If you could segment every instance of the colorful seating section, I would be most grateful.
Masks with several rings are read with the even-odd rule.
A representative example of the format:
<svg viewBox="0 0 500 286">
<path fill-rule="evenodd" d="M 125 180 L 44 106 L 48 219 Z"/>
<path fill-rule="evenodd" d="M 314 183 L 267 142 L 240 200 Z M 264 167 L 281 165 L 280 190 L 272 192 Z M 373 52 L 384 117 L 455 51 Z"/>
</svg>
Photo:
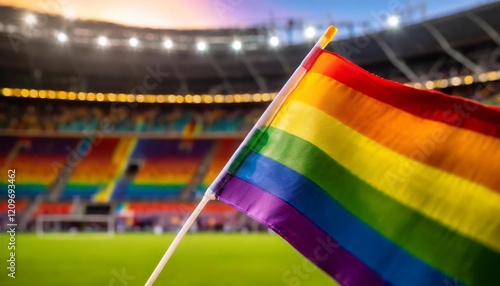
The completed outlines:
<svg viewBox="0 0 500 286">
<path fill-rule="evenodd" d="M 199 170 L 206 170 L 201 183 L 194 188 L 201 192 L 212 182 L 242 141 L 238 139 L 205 139 L 201 140 L 173 139 L 102 138 L 91 141 L 85 138 L 65 137 L 46 138 L 32 137 L 25 138 L 3 136 L 0 141 L 0 172 L 6 175 L 8 169 L 16 169 L 16 197 L 22 199 L 33 199 L 38 195 L 45 194 L 53 183 L 63 177 L 60 173 L 67 172 L 71 173 L 59 197 L 60 201 L 69 201 L 77 197 L 83 200 L 93 200 L 98 195 L 106 201 L 149 200 L 174 200 L 184 188 L 188 185 Z M 204 159 L 211 150 L 215 152 L 213 159 L 205 166 L 201 166 Z M 4 179 L 0 186 L 6 189 L 8 183 Z M 137 166 L 136 170 L 131 172 L 131 166 Z M 217 149 L 213 150 L 214 144 L 217 144 Z"/>
<path fill-rule="evenodd" d="M 180 215 L 190 215 L 197 205 L 193 203 L 159 202 L 129 202 L 127 203 L 123 203 L 117 204 L 116 209 L 117 215 L 128 216 L 126 215 L 141 216 L 151 216 L 166 213 Z M 203 211 L 203 214 L 213 214 L 236 213 L 236 209 L 225 204 L 216 202 L 207 204 Z"/>
<path fill-rule="evenodd" d="M 37 210 L 33 213 L 32 218 L 34 218 L 40 215 L 66 215 L 71 214 L 73 207 L 72 203 L 66 202 L 56 202 L 54 203 L 42 203 L 38 206 Z"/>
<path fill-rule="evenodd" d="M 7 175 L 7 170 L 12 169 L 16 170 L 15 174 L 16 194 L 16 198 L 33 198 L 38 195 L 45 193 L 50 185 L 56 180 L 60 170 L 66 167 L 66 159 L 71 149 L 73 151 L 79 140 L 75 138 L 30 138 L 8 137 L 2 137 L 0 141 L 0 150 L 1 174 Z M 6 190 L 6 181 L 2 180 L 1 188 Z"/>
<path fill-rule="evenodd" d="M 0 212 L 2 215 L 3 216 L 7 216 L 8 214 L 8 210 L 11 209 L 15 209 L 15 211 L 16 217 L 20 213 L 26 208 L 27 204 L 27 202 L 25 201 L 17 201 L 16 200 L 15 205 L 11 205 L 10 209 L 8 200 L 3 200 L 1 201 L 0 202 Z"/>
<path fill-rule="evenodd" d="M 13 149 L 16 144 L 16 143 L 21 140 L 17 137 L 2 137 L 0 140 L 0 166 L 2 174 L 7 174 L 7 170 L 13 166 L 11 165 L 7 165 L 8 158 L 9 154 Z M 3 183 L 3 179 L 1 182 Z"/>
<path fill-rule="evenodd" d="M 188 185 L 198 171 L 209 151 L 214 151 L 214 159 L 203 168 L 208 168 L 199 188 L 204 190 L 219 173 L 240 143 L 239 139 L 207 140 L 156 139 L 126 140 L 122 138 L 108 138 L 92 142 L 81 138 L 34 138 L 2 137 L 0 141 L 0 158 L 1 172 L 7 174 L 7 169 L 16 169 L 16 214 L 22 213 L 28 205 L 37 195 L 45 194 L 60 174 L 66 168 L 74 167 L 58 202 L 42 202 L 31 215 L 33 219 L 40 215 L 67 215 L 73 213 L 73 198 L 78 197 L 84 202 L 91 201 L 98 192 L 113 186 L 110 198 L 112 203 L 116 202 L 116 214 L 137 217 L 146 217 L 158 215 L 167 215 L 180 223 L 183 217 L 194 210 L 197 204 L 174 202 L 181 190 Z M 212 217 L 223 217 L 227 214 L 234 214 L 236 210 L 224 204 L 211 203 L 203 211 L 204 215 Z M 126 164 L 136 164 L 138 168 L 135 174 L 126 173 Z M 0 212 L 7 213 L 8 205 L 6 201 L 0 205 Z M 127 153 L 126 148 L 133 151 Z M 80 164 L 74 163 L 81 159 Z M 217 149 L 212 150 L 217 143 Z"/>
<path fill-rule="evenodd" d="M 119 217 L 146 217 L 166 214 L 184 216 L 189 215 L 195 208 L 197 204 L 193 203 L 165 202 L 143 202 L 133 201 L 131 202 L 127 202 L 117 203 L 115 209 L 115 214 Z M 73 213 L 74 206 L 72 202 L 46 202 L 40 204 L 31 216 L 32 220 L 41 215 L 68 215 Z M 237 212 L 234 208 L 222 203 L 216 202 L 212 202 L 205 207 L 203 211 L 203 215 L 215 215 L 234 214 Z M 28 203 L 21 201 L 16 204 L 16 211 L 18 216 L 25 208 Z M 0 211 L 7 214 L 7 202 L 3 202 L 0 207 Z"/>
<path fill-rule="evenodd" d="M 113 180 L 119 170 L 118 166 L 121 162 L 117 162 L 114 159 L 120 139 L 116 138 L 107 138 L 105 139 L 97 139 L 93 142 L 84 140 L 79 142 L 76 149 L 81 150 L 83 155 L 80 163 L 74 170 L 61 196 L 61 200 L 69 200 L 76 196 L 82 199 L 91 199 L 95 193 L 107 187 L 109 183 Z"/>
<path fill-rule="evenodd" d="M 209 185 L 213 182 L 225 165 L 229 160 L 240 144 L 242 140 L 232 139 L 225 139 L 220 141 L 220 144 L 216 152 L 212 161 L 211 162 L 207 172 L 201 184 L 196 187 L 195 192 L 204 192 Z"/>
<path fill-rule="evenodd" d="M 146 140 L 139 140 L 129 160 L 129 163 L 134 162 L 140 166 L 137 173 L 133 179 L 129 180 L 123 180 L 117 183 L 112 199 L 117 200 L 152 199 L 174 199 L 179 193 L 190 181 L 198 169 L 204 157 L 214 142 L 210 140 L 179 140 L 150 139 Z"/>
</svg>

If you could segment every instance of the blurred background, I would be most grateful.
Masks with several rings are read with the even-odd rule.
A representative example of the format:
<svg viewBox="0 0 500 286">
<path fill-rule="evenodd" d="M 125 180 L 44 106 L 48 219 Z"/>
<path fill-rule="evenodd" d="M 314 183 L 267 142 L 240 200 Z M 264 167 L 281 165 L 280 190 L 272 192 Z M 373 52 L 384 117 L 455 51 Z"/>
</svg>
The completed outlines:
<svg viewBox="0 0 500 286">
<path fill-rule="evenodd" d="M 334 24 L 340 31 L 327 48 L 380 76 L 417 88 L 432 89 L 493 105 L 500 105 L 500 1 L 422 1 L 418 0 L 334 1 L 269 0 L 123 1 L 8 1 L 0 1 L 0 187 L 8 190 L 8 170 L 15 170 L 15 201 L 17 230 L 26 242 L 19 247 L 19 275 L 35 280 L 8 280 L 17 285 L 141 285 L 171 240 L 170 234 L 177 231 L 253 125 L 326 28 Z M 287 278 L 299 278 L 303 285 L 327 285 L 332 282 L 322 274 L 287 276 L 290 267 L 303 263 L 301 257 L 258 224 L 224 204 L 214 202 L 209 204 L 191 230 L 202 235 L 194 238 L 193 250 L 208 241 L 221 245 L 228 238 L 235 246 L 215 280 L 191 280 L 187 276 L 186 256 L 179 254 L 178 263 L 169 274 L 175 285 L 255 285 L 300 285 Z M 260 256 L 249 258 L 248 253 L 236 259 L 239 246 L 248 244 L 247 252 L 257 251 L 259 241 L 264 248 L 275 244 L 268 254 L 281 247 L 283 252 L 267 262 L 282 268 L 267 267 L 269 274 L 257 278 L 252 275 Z M 93 277 L 76 276 L 83 265 L 92 266 L 79 260 L 81 249 L 87 249 L 103 263 Z M 150 255 L 129 257 L 123 249 L 151 239 Z M 8 230 L 8 193 L 3 191 L 0 197 L 0 230 Z M 221 274 L 235 260 L 254 261 L 249 271 L 233 270 L 233 276 Z M 110 255 L 107 250 L 124 259 L 141 259 L 142 272 L 137 272 L 134 262 L 105 261 Z M 44 263 L 48 257 L 54 263 L 74 265 L 62 275 Z M 121 271 L 123 262 L 132 280 L 119 280 L 112 270 Z M 0 246 L 1 259 L 8 256 L 6 243 Z M 89 234 L 102 235 L 106 240 L 91 240 Z M 219 232 L 231 235 L 216 239 L 211 235 Z M 213 257 L 206 257 L 199 264 L 210 264 Z M 250 275 L 245 283 L 235 277 Z M 60 252 L 61 243 L 66 243 L 67 251 Z"/>
</svg>

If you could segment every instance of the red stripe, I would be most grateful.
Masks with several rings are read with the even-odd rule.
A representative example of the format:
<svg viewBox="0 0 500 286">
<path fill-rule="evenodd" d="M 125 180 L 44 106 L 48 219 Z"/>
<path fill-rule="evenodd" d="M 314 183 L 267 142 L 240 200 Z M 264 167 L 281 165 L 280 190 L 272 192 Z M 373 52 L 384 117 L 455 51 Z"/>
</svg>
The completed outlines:
<svg viewBox="0 0 500 286">
<path fill-rule="evenodd" d="M 315 46 L 304 59 L 301 65 L 307 70 L 309 70 L 316 61 L 318 58 L 322 53 L 323 49 L 319 47 Z"/>
<path fill-rule="evenodd" d="M 338 55 L 321 49 L 322 52 L 314 64 L 302 65 L 310 71 L 320 73 L 344 84 L 366 95 L 399 109 L 423 118 L 440 122 L 453 126 L 470 130 L 496 137 L 500 137 L 500 109 L 483 105 L 477 102 L 431 90 L 423 90 L 417 89 L 384 79 L 372 74 Z"/>
</svg>

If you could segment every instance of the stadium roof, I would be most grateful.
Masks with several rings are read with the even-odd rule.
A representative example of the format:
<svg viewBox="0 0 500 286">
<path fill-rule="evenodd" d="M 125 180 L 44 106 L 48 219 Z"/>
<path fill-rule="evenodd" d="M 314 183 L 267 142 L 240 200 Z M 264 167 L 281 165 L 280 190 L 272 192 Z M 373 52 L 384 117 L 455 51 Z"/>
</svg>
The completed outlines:
<svg viewBox="0 0 500 286">
<path fill-rule="evenodd" d="M 94 22 L 73 22 L 69 24 L 61 17 L 47 16 L 45 25 L 31 30 L 18 23 L 20 10 L 4 7 L 0 11 L 0 69 L 3 75 L 0 79 L 0 85 L 5 87 L 44 88 L 79 91 L 127 92 L 142 81 L 148 67 L 168 74 L 153 93 L 207 93 L 266 92 L 278 90 L 311 48 L 311 44 L 269 46 L 268 41 L 273 35 L 271 30 L 264 28 L 197 31 L 156 30 L 124 27 L 113 24 Z M 434 66 L 440 62 L 442 67 L 456 66 L 473 70 L 474 66 L 486 70 L 475 56 L 498 55 L 500 22 L 496 20 L 500 12 L 500 2 L 495 2 L 460 13 L 407 26 L 335 41 L 328 47 L 378 75 L 405 82 L 428 79 L 433 77 L 429 72 L 441 68 Z M 105 32 L 110 46 L 99 47 L 96 41 Z M 231 45 L 235 39 L 241 41 L 242 51 L 232 50 Z M 469 66 L 453 55 L 457 51 L 474 65 Z M 201 52 L 196 50 L 196 43 L 205 41 L 207 50 Z M 163 41 L 167 38 L 172 41 L 173 47 L 167 51 Z M 136 37 L 138 42 L 136 48 L 129 45 L 130 37 Z M 67 42 L 56 42 L 63 31 Z"/>
</svg>

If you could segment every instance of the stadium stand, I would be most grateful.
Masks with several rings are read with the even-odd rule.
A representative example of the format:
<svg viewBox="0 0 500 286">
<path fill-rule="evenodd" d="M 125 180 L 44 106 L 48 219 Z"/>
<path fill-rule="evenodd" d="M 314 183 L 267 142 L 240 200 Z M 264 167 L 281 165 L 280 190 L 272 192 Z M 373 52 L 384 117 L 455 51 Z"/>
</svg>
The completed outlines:
<svg viewBox="0 0 500 286">
<path fill-rule="evenodd" d="M 20 15 L 26 11 L 0 6 L 0 163 L 2 174 L 13 168 L 18 170 L 17 183 L 18 208 L 26 214 L 28 228 L 33 226 L 33 220 L 42 215 L 84 214 L 89 207 L 107 209 L 128 227 L 161 224 L 167 229 L 175 229 L 183 219 L 184 211 L 192 211 L 192 203 L 214 179 L 266 107 L 311 47 L 311 43 L 294 43 L 274 48 L 267 46 L 272 29 L 264 27 L 202 31 L 159 30 L 128 27 L 114 24 L 75 20 L 70 23 L 58 16 L 47 16 L 47 21 L 32 34 L 19 21 Z M 419 88 L 437 89 L 493 105 L 500 105 L 500 52 L 499 23 L 500 3 L 496 2 L 451 15 L 410 24 L 396 29 L 369 30 L 333 41 L 328 48 L 340 54 L 375 74 Z M 201 220 L 204 227 L 224 224 L 226 214 L 235 216 L 235 211 L 214 203 Z M 193 49 L 198 38 L 204 38 L 210 46 L 209 52 L 202 53 Z M 105 48 L 96 46 L 96 39 L 104 30 L 109 37 L 111 45 Z M 53 32 L 63 30 L 70 40 L 63 44 L 55 42 Z M 141 39 L 141 45 L 134 50 L 128 46 L 128 37 L 131 33 Z M 240 53 L 228 48 L 235 37 L 241 39 L 243 47 Z M 167 37 L 175 43 L 174 49 L 164 50 L 161 42 Z"/>
<path fill-rule="evenodd" d="M 13 99 L 9 99 L 0 103 L 0 130 L 15 131 L 25 130 L 29 131 L 68 132 L 79 132 L 98 129 L 100 122 L 109 122 L 114 132 L 167 132 L 186 133 L 190 127 L 192 132 L 206 132 L 210 133 L 248 131 L 264 109 L 258 106 L 250 107 L 232 106 L 203 107 L 194 108 L 186 106 L 177 106 L 172 108 L 171 106 L 154 107 L 150 105 L 140 106 L 129 112 L 121 108 L 116 108 L 111 104 L 90 104 L 70 103 L 62 101 L 54 102 L 47 102 L 47 100 L 36 100 L 29 103 Z"/>
<path fill-rule="evenodd" d="M 115 138 L 107 138 L 88 148 L 84 147 L 85 152 L 83 157 L 79 164 L 74 169 L 60 197 L 61 200 L 70 200 L 75 197 L 82 199 L 89 200 L 100 191 L 106 188 L 118 174 L 120 161 L 115 159 L 123 144 L 121 139 Z"/>
<path fill-rule="evenodd" d="M 240 140 L 230 139 L 222 139 L 213 159 L 212 159 L 205 176 L 202 181 L 200 185 L 196 187 L 195 192 L 201 193 L 205 191 L 208 186 L 212 183 L 225 165 L 229 160 L 232 155 L 236 150 L 240 143 Z"/>
<path fill-rule="evenodd" d="M 71 203 L 63 202 L 58 202 L 56 203 L 43 203 L 39 205 L 36 211 L 33 215 L 33 217 L 36 217 L 43 214 L 44 215 L 66 215 L 71 213 L 72 211 L 73 206 Z"/>
<path fill-rule="evenodd" d="M 196 203 L 183 203 L 161 202 L 131 202 L 131 203 L 119 205 L 121 206 L 116 208 L 120 212 L 124 213 L 128 212 L 132 212 L 136 215 L 141 216 L 150 216 L 154 214 L 169 213 L 180 215 L 188 215 L 193 211 L 196 206 Z M 228 212 L 231 213 L 237 212 L 234 209 L 224 204 L 218 203 L 207 206 L 206 213 L 215 213 L 215 214 Z"/>
<path fill-rule="evenodd" d="M 204 156 L 210 148 L 213 142 L 204 140 L 188 141 L 190 140 L 177 140 L 143 139 L 138 141 L 136 146 L 129 160 L 129 167 L 132 161 L 139 170 L 134 174 L 126 174 L 118 184 L 111 197 L 115 200 L 160 199 L 172 199 L 176 198 L 181 190 L 188 184 L 194 175 Z"/>
<path fill-rule="evenodd" d="M 4 157 L 2 170 L 6 175 L 8 169 L 20 170 L 16 172 L 17 188 L 16 194 L 18 198 L 25 198 L 32 199 L 39 195 L 46 194 L 50 186 L 58 180 L 58 176 L 65 165 L 67 161 L 68 150 L 74 149 L 80 139 L 76 138 L 41 138 L 19 137 L 2 137 L 2 144 L 5 149 L 9 153 Z M 2 187 L 7 188 L 6 182 L 2 182 Z"/>
</svg>

